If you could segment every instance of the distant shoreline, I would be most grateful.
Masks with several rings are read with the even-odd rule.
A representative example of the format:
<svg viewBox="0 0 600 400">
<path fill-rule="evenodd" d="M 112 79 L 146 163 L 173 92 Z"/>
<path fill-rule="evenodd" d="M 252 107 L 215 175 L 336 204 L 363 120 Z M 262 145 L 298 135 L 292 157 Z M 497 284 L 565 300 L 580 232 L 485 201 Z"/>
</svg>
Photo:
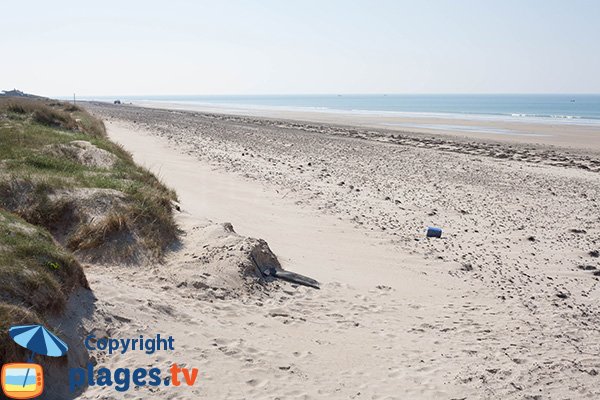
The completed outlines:
<svg viewBox="0 0 600 400">
<path fill-rule="evenodd" d="M 549 145 L 565 148 L 596 152 L 600 151 L 600 120 L 595 124 L 581 124 L 581 120 L 569 120 L 539 121 L 520 117 L 497 119 L 481 116 L 477 118 L 449 115 L 428 115 L 418 114 L 333 112 L 264 108 L 236 108 L 221 106 L 210 106 L 187 103 L 148 101 L 134 101 L 133 105 L 149 108 L 192 111 L 210 113 L 270 118 L 318 123 L 335 124 L 359 127 L 363 129 L 371 129 L 431 134 L 482 140 L 488 140 L 511 143 L 519 143 Z"/>
<path fill-rule="evenodd" d="M 456 94 L 452 95 L 386 94 L 364 94 L 340 95 L 330 94 L 328 95 L 165 95 L 123 96 L 119 100 L 136 104 L 145 103 L 166 103 L 192 107 L 199 107 L 250 112 L 280 111 L 285 112 L 317 112 L 337 114 L 412 117 L 456 118 L 474 120 L 515 121 L 550 123 L 571 123 L 600 126 L 600 94 L 582 94 L 512 95 L 508 94 L 498 95 L 493 94 L 481 95 Z M 104 96 L 86 96 L 85 100 L 113 101 L 118 98 Z"/>
<path fill-rule="evenodd" d="M 546 124 L 592 125 L 600 127 L 600 118 L 592 118 L 569 115 L 550 115 L 524 114 L 516 113 L 510 114 L 439 112 L 413 111 L 401 111 L 354 109 L 350 110 L 342 109 L 319 107 L 270 106 L 258 105 L 232 104 L 223 104 L 196 102 L 150 100 L 132 100 L 131 104 L 146 106 L 154 104 L 161 105 L 175 105 L 192 109 L 201 107 L 206 109 L 237 113 L 242 112 L 252 115 L 258 113 L 271 111 L 278 112 L 314 112 L 338 115 L 363 115 L 377 117 L 433 118 L 458 119 L 505 122 L 506 121 Z"/>
</svg>

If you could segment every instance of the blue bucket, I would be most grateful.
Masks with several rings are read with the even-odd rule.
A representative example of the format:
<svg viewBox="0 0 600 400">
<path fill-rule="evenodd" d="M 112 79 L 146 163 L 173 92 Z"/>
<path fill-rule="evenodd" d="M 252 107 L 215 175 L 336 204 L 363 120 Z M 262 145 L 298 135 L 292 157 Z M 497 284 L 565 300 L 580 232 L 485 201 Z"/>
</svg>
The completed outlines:
<svg viewBox="0 0 600 400">
<path fill-rule="evenodd" d="M 441 238 L 442 234 L 442 230 L 441 228 L 433 227 L 427 227 L 426 236 L 429 237 Z"/>
</svg>

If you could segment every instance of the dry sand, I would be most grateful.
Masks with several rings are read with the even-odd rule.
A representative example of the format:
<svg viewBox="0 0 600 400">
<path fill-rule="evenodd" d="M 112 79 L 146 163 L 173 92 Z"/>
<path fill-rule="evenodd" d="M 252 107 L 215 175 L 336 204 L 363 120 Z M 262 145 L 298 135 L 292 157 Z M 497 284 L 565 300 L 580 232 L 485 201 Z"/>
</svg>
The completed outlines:
<svg viewBox="0 0 600 400">
<path fill-rule="evenodd" d="M 599 209 L 600 181 L 595 154 L 538 146 L 436 138 L 420 135 L 396 135 L 327 125 L 90 104 L 90 110 L 105 118 L 110 136 L 134 154 L 134 158 L 162 177 L 180 195 L 182 212 L 177 218 L 186 235 L 164 264 L 147 270 L 120 267 L 90 268 L 86 272 L 96 297 L 94 318 L 88 322 L 88 328 L 107 326 L 108 335 L 121 338 L 159 333 L 174 335 L 176 351 L 150 356 L 138 353 L 98 358 L 100 364 L 111 368 L 153 365 L 165 368 L 173 361 L 201 369 L 199 382 L 194 389 L 159 388 L 158 398 L 263 399 L 532 399 L 597 398 L 600 367 L 598 279 L 594 274 L 600 263 L 592 251 L 600 249 Z M 321 291 L 282 283 L 249 285 L 237 280 L 230 267 L 243 262 L 244 236 L 264 238 L 285 268 L 316 278 L 322 283 Z M 93 386 L 80 398 L 150 398 L 148 388 L 119 393 Z M 427 224 L 444 227 L 444 239 L 424 239 Z M 216 223 L 228 221 L 242 237 Z"/>
</svg>

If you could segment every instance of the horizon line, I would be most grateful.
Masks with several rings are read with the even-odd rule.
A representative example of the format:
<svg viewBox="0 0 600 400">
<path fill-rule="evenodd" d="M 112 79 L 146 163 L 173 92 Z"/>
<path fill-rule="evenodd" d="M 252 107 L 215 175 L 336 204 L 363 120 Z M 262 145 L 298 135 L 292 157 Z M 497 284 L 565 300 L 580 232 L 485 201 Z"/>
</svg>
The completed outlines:
<svg viewBox="0 0 600 400">
<path fill-rule="evenodd" d="M 241 93 L 221 94 L 183 93 L 153 94 L 148 93 L 142 94 L 83 94 L 79 95 L 75 92 L 70 94 L 52 95 L 47 97 L 73 97 L 74 94 L 77 97 L 113 97 L 117 96 L 130 97 L 155 96 L 195 96 L 216 97 L 237 96 L 241 97 L 246 96 L 399 96 L 437 96 L 446 95 L 469 96 L 484 96 L 488 95 L 492 96 L 505 95 L 572 95 L 576 96 L 589 95 L 600 95 L 600 92 L 475 92 L 471 93 L 467 92 L 425 92 L 421 93 L 417 92 L 350 92 L 346 93 L 342 92 L 337 93 L 335 92 L 326 93 L 322 92 L 314 93 Z"/>
</svg>

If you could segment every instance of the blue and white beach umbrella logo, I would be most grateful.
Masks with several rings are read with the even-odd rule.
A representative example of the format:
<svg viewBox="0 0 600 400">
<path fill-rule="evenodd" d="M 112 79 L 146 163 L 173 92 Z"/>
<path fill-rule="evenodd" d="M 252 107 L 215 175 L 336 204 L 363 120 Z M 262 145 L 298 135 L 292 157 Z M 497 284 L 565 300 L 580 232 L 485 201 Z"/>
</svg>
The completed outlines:
<svg viewBox="0 0 600 400">
<path fill-rule="evenodd" d="M 9 329 L 9 335 L 16 343 L 25 348 L 29 349 L 32 353 L 28 361 L 28 362 L 32 362 L 35 354 L 37 354 L 54 357 L 59 357 L 64 355 L 68 350 L 68 345 L 44 327 L 40 325 L 27 325 L 25 326 L 14 326 Z"/>
</svg>

